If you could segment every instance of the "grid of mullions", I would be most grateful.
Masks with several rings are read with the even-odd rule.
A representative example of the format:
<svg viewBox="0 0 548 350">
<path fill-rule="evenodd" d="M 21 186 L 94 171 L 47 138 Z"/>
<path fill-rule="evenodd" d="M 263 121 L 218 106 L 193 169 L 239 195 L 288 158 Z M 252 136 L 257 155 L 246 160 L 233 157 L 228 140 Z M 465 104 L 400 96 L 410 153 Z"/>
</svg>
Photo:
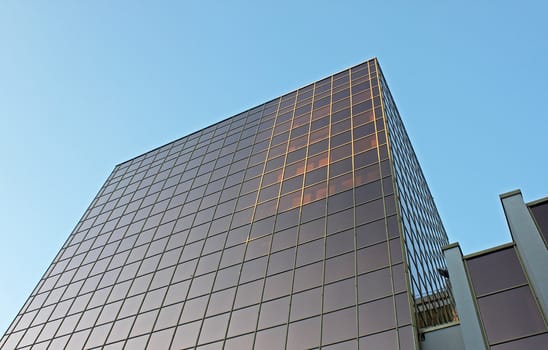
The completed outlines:
<svg viewBox="0 0 548 350">
<path fill-rule="evenodd" d="M 448 238 L 408 136 L 392 97 L 384 79 L 380 73 L 383 96 L 383 106 L 389 132 L 390 144 L 390 150 L 393 161 L 400 213 L 407 261 L 409 268 L 410 285 L 413 292 L 417 318 L 418 327 L 429 327 L 452 321 L 455 317 L 454 306 L 448 282 L 439 274 L 438 270 L 446 268 L 442 247 L 448 244 Z"/>
<path fill-rule="evenodd" d="M 106 345 L 110 348 L 160 348 L 246 348 L 254 344 L 256 348 L 298 348 L 334 344 L 355 349 L 359 341 L 413 348 L 413 340 L 391 177 L 374 60 L 352 69 L 343 72 L 217 124 L 118 166 L 114 171 L 4 337 L 3 348 L 78 348 Z"/>
</svg>

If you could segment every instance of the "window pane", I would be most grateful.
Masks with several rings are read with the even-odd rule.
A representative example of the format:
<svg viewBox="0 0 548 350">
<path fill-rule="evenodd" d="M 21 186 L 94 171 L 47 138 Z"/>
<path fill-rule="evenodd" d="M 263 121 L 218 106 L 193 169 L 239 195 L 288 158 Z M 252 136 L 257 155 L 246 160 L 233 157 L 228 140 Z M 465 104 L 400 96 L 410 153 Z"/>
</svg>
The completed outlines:
<svg viewBox="0 0 548 350">
<path fill-rule="evenodd" d="M 268 275 L 270 275 L 289 270 L 293 267 L 294 263 L 295 255 L 295 248 L 291 248 L 275 253 L 270 256 L 268 267 Z"/>
<path fill-rule="evenodd" d="M 327 285 L 324 288 L 324 312 L 328 312 L 350 306 L 355 304 L 356 297 L 355 278 L 351 278 L 346 280 Z"/>
<path fill-rule="evenodd" d="M 172 344 L 171 349 L 178 349 L 190 347 L 194 346 L 196 342 L 198 335 L 200 329 L 201 321 L 191 323 L 187 324 L 177 327 L 174 339 Z"/>
<path fill-rule="evenodd" d="M 268 350 L 275 350 L 284 349 L 285 345 L 286 330 L 286 326 L 282 326 L 274 328 L 258 332 L 257 333 L 255 343 L 255 349 Z"/>
<path fill-rule="evenodd" d="M 466 260 L 474 288 L 475 292 L 479 296 L 499 290 L 526 283 L 525 277 L 514 248 L 510 247 L 505 249 Z"/>
<path fill-rule="evenodd" d="M 379 270 L 362 275 L 358 276 L 358 302 L 365 302 L 389 295 L 392 291 L 392 287 L 390 277 L 390 268 L 385 268 L 380 270 Z"/>
<path fill-rule="evenodd" d="M 548 344 L 548 332 L 540 335 L 529 337 L 515 341 L 506 343 L 499 345 L 491 347 L 491 350 L 522 350 L 541 349 Z"/>
<path fill-rule="evenodd" d="M 235 308 L 251 305 L 260 302 L 262 290 L 263 290 L 263 284 L 264 280 L 262 279 L 257 281 L 245 284 L 240 284 L 238 287 L 235 304 Z"/>
<path fill-rule="evenodd" d="M 357 251 L 357 259 L 358 273 L 366 272 L 387 266 L 389 262 L 388 255 L 388 247 L 387 243 L 382 243 L 373 246 L 367 247 Z"/>
<path fill-rule="evenodd" d="M 321 288 L 316 288 L 311 290 L 300 293 L 293 294 L 292 298 L 291 309 L 291 316 L 290 320 L 292 321 L 320 314 L 322 306 L 322 292 Z"/>
<path fill-rule="evenodd" d="M 325 283 L 332 282 L 341 279 L 355 275 L 355 256 L 354 251 L 334 258 L 329 259 L 325 261 Z"/>
<path fill-rule="evenodd" d="M 336 234 L 327 237 L 326 248 L 326 256 L 329 257 L 335 256 L 340 254 L 354 250 L 354 231 L 355 230 L 352 229 Z"/>
<path fill-rule="evenodd" d="M 365 304 L 359 306 L 359 321 L 360 335 L 365 335 L 389 329 L 395 327 L 394 305 L 392 297 L 389 297 Z"/>
<path fill-rule="evenodd" d="M 286 323 L 288 319 L 289 311 L 289 296 L 284 298 L 278 299 L 268 302 L 263 303 L 261 306 L 259 321 L 259 328 L 267 328 L 272 326 Z"/>
<path fill-rule="evenodd" d="M 221 339 L 224 337 L 226 329 L 228 322 L 229 314 L 224 314 L 210 318 L 204 320 L 199 340 L 199 344 L 207 343 L 208 342 Z"/>
<path fill-rule="evenodd" d="M 478 303 L 482 319 L 487 335 L 488 339 L 491 344 L 505 340 L 527 335 L 533 333 L 540 332 L 546 329 L 542 318 L 528 286 L 525 286 L 480 298 L 478 298 Z"/>
<path fill-rule="evenodd" d="M 334 312 L 329 314 L 323 315 L 322 336 L 322 344 L 328 344 L 349 339 L 356 337 L 357 330 L 356 317 L 356 308 L 349 308 L 343 310 Z"/>
<path fill-rule="evenodd" d="M 302 267 L 295 270 L 295 276 L 293 290 L 295 291 L 299 291 L 311 288 L 318 286 L 322 284 L 323 272 L 323 262 L 320 262 Z"/>
<path fill-rule="evenodd" d="M 231 288 L 229 289 L 214 293 L 211 295 L 207 311 L 207 316 L 211 316 L 217 314 L 229 311 L 231 309 L 235 294 L 236 288 Z"/>
<path fill-rule="evenodd" d="M 297 257 L 296 266 L 300 266 L 304 265 L 323 259 L 324 253 L 324 239 L 320 239 L 315 241 L 309 242 L 298 246 L 297 251 Z"/>
<path fill-rule="evenodd" d="M 220 344 L 219 348 L 226 350 L 252 350 L 253 348 L 253 334 L 249 334 L 247 335 L 246 335 L 230 339 L 228 339 L 225 343 L 224 349 Z"/>
<path fill-rule="evenodd" d="M 260 306 L 256 305 L 251 307 L 239 310 L 232 312 L 230 323 L 228 331 L 228 337 L 246 333 L 255 330 L 258 315 L 259 307 Z"/>
<path fill-rule="evenodd" d="M 292 277 L 293 271 L 287 272 L 272 276 L 266 278 L 263 300 L 268 300 L 273 299 L 290 294 L 291 290 Z"/>
<path fill-rule="evenodd" d="M 298 350 L 307 349 L 319 346 L 320 341 L 321 321 L 319 316 L 314 318 L 305 320 L 290 324 L 289 326 L 287 344 L 287 350 Z"/>
</svg>

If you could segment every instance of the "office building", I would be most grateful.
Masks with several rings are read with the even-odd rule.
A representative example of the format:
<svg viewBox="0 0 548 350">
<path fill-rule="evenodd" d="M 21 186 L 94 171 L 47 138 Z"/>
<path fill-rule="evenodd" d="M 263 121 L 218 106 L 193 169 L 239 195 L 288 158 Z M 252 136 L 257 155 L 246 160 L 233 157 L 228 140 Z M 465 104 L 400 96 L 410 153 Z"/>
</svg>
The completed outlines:
<svg viewBox="0 0 548 350">
<path fill-rule="evenodd" d="M 431 195 L 377 60 L 372 59 L 234 116 L 116 166 L 1 340 L 0 349 L 248 349 L 420 349 L 422 329 L 459 321 L 447 280 L 440 271 L 447 271 L 442 248 L 449 243 Z"/>
</svg>

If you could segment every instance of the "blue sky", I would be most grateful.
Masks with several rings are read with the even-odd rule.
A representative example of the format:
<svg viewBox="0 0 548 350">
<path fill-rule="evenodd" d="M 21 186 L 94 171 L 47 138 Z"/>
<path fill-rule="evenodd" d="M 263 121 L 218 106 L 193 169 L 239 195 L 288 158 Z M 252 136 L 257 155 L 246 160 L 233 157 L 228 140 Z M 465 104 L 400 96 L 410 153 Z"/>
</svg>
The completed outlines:
<svg viewBox="0 0 548 350">
<path fill-rule="evenodd" d="M 116 164 L 225 118 L 374 56 L 378 57 L 428 181 L 451 241 L 459 241 L 466 254 L 510 240 L 498 195 L 521 187 L 526 201 L 548 196 L 547 175 L 548 123 L 544 104 L 548 99 L 548 25 L 544 17 L 548 10 L 544 1 L 497 1 L 495 6 L 489 1 L 338 1 L 281 1 L 260 3 L 256 1 L 92 1 L 23 2 L 7 0 L 0 5 L 0 334 L 6 329 L 101 186 Z"/>
</svg>

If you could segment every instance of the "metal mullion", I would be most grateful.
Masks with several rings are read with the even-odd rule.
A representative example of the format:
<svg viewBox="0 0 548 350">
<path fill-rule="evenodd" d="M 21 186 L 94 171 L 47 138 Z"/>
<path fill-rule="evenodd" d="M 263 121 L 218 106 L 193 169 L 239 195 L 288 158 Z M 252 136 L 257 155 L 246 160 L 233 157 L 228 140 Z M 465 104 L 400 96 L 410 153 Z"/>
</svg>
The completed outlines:
<svg viewBox="0 0 548 350">
<path fill-rule="evenodd" d="M 122 309 L 123 303 L 127 298 L 128 294 L 132 287 L 135 281 L 135 277 L 134 277 L 127 292 L 122 300 L 123 300 L 122 305 L 118 311 L 115 317 L 115 321 L 113 321 L 113 326 L 116 321 L 116 320 Z M 150 243 L 149 242 L 144 256 L 147 254 L 154 239 L 155 235 L 156 235 L 161 224 L 158 224 L 154 230 L 154 234 L 152 235 Z M 153 275 L 150 282 L 149 283 L 145 292 L 143 293 L 146 294 L 149 290 L 150 286 L 157 271 L 158 266 L 157 264 L 154 270 L 154 271 L 149 274 Z M 169 155 L 169 152 L 168 152 L 161 163 L 157 165 L 159 165 L 161 169 L 161 164 L 164 164 Z M 136 316 L 132 323 L 130 327 L 130 332 L 132 330 L 136 320 L 137 316 Z M 153 325 L 153 329 L 157 321 L 160 314 L 160 312 L 157 314 Z M 108 334 L 107 335 L 106 339 L 107 341 L 113 329 L 113 327 L 111 327 Z M 143 262 L 146 258 L 141 259 L 139 264 L 139 268 L 142 266 Z M 164 188 L 165 186 L 165 181 L 161 188 L 158 192 L 160 193 Z M 165 215 L 166 210 L 165 209 L 161 215 L 162 219 Z M 139 307 L 139 309 L 141 308 L 144 302 L 144 297 Z M 169 171 L 168 176 L 169 178 L 169 173 L 170 175 L 173 170 L 173 166 Z M 159 309 L 160 311 L 163 306 L 163 299 Z M 155 179 L 160 173 L 160 171 L 154 175 Z M 150 337 L 148 337 L 146 345 L 150 341 Z M 171 281 L 175 272 L 175 269 L 170 280 Z M 149 191 L 152 186 L 154 182 L 149 186 Z M 173 197 L 169 198 L 169 202 L 171 202 Z M 168 150 L 173 148 L 173 144 L 169 149 L 166 150 Z M 162 254 L 163 256 L 164 252 L 157 254 L 158 255 Z M 130 254 L 129 253 L 126 259 L 129 258 Z M 112 289 L 109 294 L 109 297 L 112 292 Z M 127 342 L 126 338 L 123 343 Z M 136 240 L 134 246 L 136 245 L 137 239 Z M 147 218 L 143 220 L 146 222 Z M 91 331 L 88 337 L 91 335 Z M 165 300 L 165 296 L 164 294 L 164 298 Z M 88 339 L 86 339 L 86 343 L 87 341 Z M 153 206 L 154 204 L 150 205 Z M 139 313 L 135 314 L 138 315 Z M 160 221 L 161 223 L 161 218 Z M 129 229 L 129 224 L 128 227 Z"/>
<path fill-rule="evenodd" d="M 183 253 L 185 244 L 188 240 L 189 235 L 188 234 L 183 245 L 176 264 L 174 265 L 175 269 L 171 277 L 167 286 L 168 290 L 172 283 L 173 279 L 180 259 Z M 177 324 L 174 326 L 176 327 L 178 326 L 180 318 L 184 309 L 185 303 L 186 305 L 186 300 L 192 284 L 192 281 L 194 277 L 192 277 L 190 280 L 188 289 L 186 293 L 185 299 L 183 301 L 183 306 L 179 314 Z M 167 297 L 167 289 L 166 292 L 160 304 L 160 311 L 164 306 L 164 304 Z M 200 259 L 202 255 L 200 253 L 200 255 L 197 259 L 198 261 L 197 261 L 193 276 L 194 276 L 194 275 L 199 263 L 199 258 Z M 160 314 L 159 312 L 153 324 L 153 329 L 157 322 Z M 175 336 L 175 331 L 172 336 L 170 341 L 170 345 L 171 345 Z M 148 336 L 145 347 L 150 341 L 151 337 L 149 337 Z M 205 240 L 207 237 L 207 235 L 204 239 L 204 244 L 201 251 L 203 251 L 203 249 L 205 245 Z M 219 158 L 217 155 L 217 158 L 214 160 L 215 164 L 218 160 Z M 209 171 L 210 177 L 214 170 Z M 144 302 L 144 298 L 140 306 L 141 308 Z M 226 133 L 223 139 L 223 144 L 226 137 Z M 169 199 L 169 200 L 171 204 L 173 197 Z M 162 219 L 165 214 L 166 210 L 162 216 Z M 203 162 L 204 156 L 202 159 L 201 165 Z M 216 275 L 214 278 L 213 284 L 215 280 Z M 201 200 L 202 202 L 203 198 L 202 196 Z M 162 254 L 162 256 L 165 252 L 165 250 Z M 207 304 L 206 306 L 206 311 L 207 309 Z M 225 176 L 225 180 L 226 182 L 226 178 Z M 156 271 L 153 273 L 156 273 L 157 269 Z M 152 279 L 151 282 L 152 284 Z M 209 302 L 209 297 L 208 300 Z M 133 329 L 133 324 L 132 327 Z"/>
<path fill-rule="evenodd" d="M 111 287 L 110 291 L 109 291 L 104 304 L 101 307 L 101 312 L 107 304 L 108 299 L 112 293 L 113 289 L 117 285 L 117 281 L 120 276 L 120 274 L 119 275 L 118 273 L 117 279 Z M 129 252 L 127 256 L 124 261 L 123 265 L 121 265 L 121 269 L 120 273 L 123 269 L 124 266 L 126 266 L 128 260 L 131 254 L 131 250 L 133 250 L 136 246 L 138 240 L 137 238 L 130 249 L 128 249 Z M 125 301 L 130 290 L 135 280 L 135 277 L 133 277 L 124 298 L 120 299 Z M 86 345 L 90 338 L 92 332 L 90 332 L 86 338 L 84 342 Z M 105 339 L 105 345 L 107 341 L 110 334 L 112 330 L 112 327 L 111 327 Z M 87 306 L 83 309 L 86 310 L 93 297 L 94 296 L 92 296 L 86 305 Z M 139 261 L 139 266 L 137 270 L 142 266 L 142 265 L 144 258 Z M 127 225 L 124 235 L 128 232 L 127 231 L 131 225 Z M 138 192 L 138 186 L 137 189 L 133 192 L 132 199 L 136 193 Z M 135 319 L 130 328 L 130 333 L 133 328 L 135 321 Z M 141 183 L 145 180 L 144 176 L 139 182 L 140 183 Z M 146 253 L 150 247 L 150 242 L 149 245 L 146 250 L 145 254 L 146 256 Z M 138 209 L 135 211 L 137 211 L 141 208 L 142 202 L 141 202 Z M 121 306 L 120 308 L 116 315 L 118 315 L 121 310 Z M 94 325 L 92 328 L 95 327 L 97 321 L 96 319 Z M 150 191 L 152 184 L 148 186 Z M 146 219 L 142 219 L 145 223 Z M 149 284 L 149 286 L 152 281 L 152 278 Z M 115 321 L 114 320 L 112 324 L 113 326 Z M 156 178 L 157 174 L 153 176 Z M 102 281 L 103 274 L 100 281 Z M 93 292 L 95 295 L 96 290 Z M 143 232 L 141 232 L 137 235 L 139 235 Z M 108 286 L 104 288 L 109 288 Z M 79 325 L 77 324 L 75 328 Z M 148 194 L 148 189 L 147 192 Z M 122 304 L 123 306 L 123 301 Z M 116 316 L 115 319 L 116 321 Z"/>
<path fill-rule="evenodd" d="M 356 151 L 355 146 L 354 129 L 353 98 L 352 89 L 353 85 L 352 70 L 348 69 L 348 75 L 349 79 L 348 84 L 349 93 L 350 113 L 351 154 L 351 158 L 352 168 L 351 170 L 353 186 L 352 184 L 353 200 L 353 214 L 354 220 L 353 225 L 354 255 L 354 267 L 355 271 L 354 276 L 355 306 L 354 305 L 356 318 L 355 316 L 356 327 L 355 340 L 359 344 L 360 323 L 359 320 L 359 288 L 358 275 L 357 242 L 356 204 L 356 194 L 355 171 L 355 157 Z"/>
<path fill-rule="evenodd" d="M 258 330 L 261 312 L 264 301 L 263 302 L 266 283 L 266 279 L 268 276 L 268 268 L 272 252 L 272 238 L 271 240 L 267 255 L 266 272 L 265 270 L 264 282 L 260 298 L 259 307 L 259 312 L 255 326 L 255 331 L 253 335 L 253 348 L 256 342 L 256 337 Z M 291 127 L 290 127 L 287 141 L 286 150 L 284 158 L 284 163 L 282 166 L 282 171 L 279 189 L 278 188 L 277 203 L 277 208 L 279 206 L 286 165 L 288 151 L 289 147 L 291 131 Z M 289 317 L 291 310 L 291 302 L 293 286 L 295 265 L 297 253 L 297 241 L 296 243 L 294 257 L 293 269 L 288 271 L 293 271 L 291 286 L 291 291 L 289 296 L 288 315 L 288 320 L 286 328 L 286 342 L 287 340 L 287 332 L 289 328 Z M 276 210 L 272 235 L 273 238 L 275 230 L 275 226 L 277 222 L 278 216 L 281 213 Z M 293 123 L 294 114 L 297 98 L 296 94 L 292 119 L 283 123 Z M 280 100 L 276 117 L 276 121 L 280 113 L 281 99 Z M 262 183 L 262 178 L 257 197 L 259 196 Z M 273 127 L 273 134 L 277 124 L 275 123 Z M 283 296 L 272 300 L 284 299 Z M 275 274 L 276 275 L 285 273 L 286 271 Z M 265 167 L 268 160 L 265 160 Z M 301 226 L 298 222 L 297 227 Z M 275 135 L 272 135 L 272 139 Z M 292 208 L 286 211 L 294 209 Z M 274 327 L 281 326 L 279 325 Z M 263 175 L 264 177 L 264 170 Z"/>
<path fill-rule="evenodd" d="M 226 247 L 226 243 L 228 239 L 228 234 L 230 230 L 230 225 L 231 225 L 236 211 L 236 207 L 232 211 L 230 222 L 229 229 L 227 233 L 220 258 L 213 279 L 212 289 L 208 295 L 204 313 L 204 316 L 200 325 L 198 333 L 196 338 L 195 347 L 197 347 L 199 343 L 200 336 L 202 333 L 204 320 L 207 318 L 206 315 L 209 304 L 211 300 L 211 295 L 213 294 L 213 290 L 217 277 L 223 254 Z M 224 338 L 221 342 L 225 340 L 228 332 L 228 326 L 230 323 L 232 311 L 234 307 L 234 303 L 236 298 L 237 287 L 239 286 L 240 276 L 239 274 L 237 283 L 235 287 L 236 289 L 232 302 L 230 310 L 224 314 L 229 314 L 229 316 Z M 239 144 L 241 140 L 241 135 L 247 123 L 247 119 L 249 116 L 249 111 L 247 111 L 246 121 L 243 125 L 242 131 L 240 131 L 238 139 L 237 144 Z M 258 126 L 257 129 L 252 137 L 254 138 L 254 141 L 256 141 L 256 136 L 260 131 Z M 237 199 L 241 193 L 242 185 L 244 181 L 243 179 L 241 185 L 233 185 L 235 186 L 239 186 L 238 196 Z M 232 158 L 231 165 L 237 151 L 237 146 L 232 154 Z M 227 179 L 229 175 L 224 177 L 223 187 L 220 191 L 222 192 Z M 261 114 L 263 110 L 264 112 L 264 107 L 266 104 L 261 105 Z M 190 291 L 191 286 L 190 284 L 187 293 L 187 298 Z M 248 163 L 251 156 L 251 153 L 247 158 Z M 202 253 L 205 246 L 205 241 L 201 251 Z M 198 267 L 198 261 L 195 268 L 195 272 Z M 223 314 L 211 316 L 213 317 L 220 316 Z M 241 265 L 242 267 L 244 262 L 242 259 Z M 245 250 L 244 255 L 243 260 L 245 257 Z M 240 272 L 241 274 L 241 266 L 240 268 Z M 185 299 L 185 305 L 186 303 L 186 298 Z M 253 147 L 252 145 L 248 147 Z M 226 289 L 227 291 L 230 287 Z M 173 343 L 174 336 L 172 340 Z M 215 210 L 217 210 L 217 206 Z M 246 247 L 247 250 L 247 244 Z M 200 256 L 201 259 L 201 253 Z M 180 320 L 180 315 L 179 320 Z"/>
<path fill-rule="evenodd" d="M 299 204 L 294 208 L 299 208 L 299 212 L 297 226 L 297 234 L 295 240 L 295 252 L 293 261 L 291 281 L 291 291 L 289 295 L 289 311 L 287 316 L 286 329 L 285 340 L 284 344 L 286 349 L 287 345 L 289 332 L 289 328 L 291 324 L 291 308 L 293 300 L 295 277 L 296 265 L 298 250 L 298 240 L 300 233 L 300 228 L 301 224 L 300 222 L 302 215 L 302 202 L 304 194 L 304 185 L 306 169 L 306 164 L 308 157 L 308 141 L 305 147 L 307 148 L 305 158 L 304 157 L 305 162 L 303 176 L 301 191 L 301 198 Z M 296 91 L 294 106 L 293 109 L 293 117 L 291 122 L 292 124 L 295 117 L 295 113 L 297 102 L 299 95 L 299 90 Z M 288 141 L 288 151 L 289 149 L 289 144 L 291 141 L 291 132 Z M 313 105 L 311 108 L 311 117 L 313 110 Z M 309 133 L 308 138 L 310 137 L 310 132 Z M 285 172 L 285 165 L 284 167 L 284 174 Z M 283 181 L 283 175 L 282 177 L 282 183 Z"/>
<path fill-rule="evenodd" d="M 323 342 L 323 330 L 324 308 L 325 275 L 327 258 L 326 254 L 327 236 L 328 207 L 329 188 L 330 182 L 329 177 L 330 173 L 331 135 L 333 104 L 332 95 L 333 97 L 333 74 L 330 78 L 330 90 L 329 118 L 328 131 L 329 129 L 327 140 L 328 140 L 327 155 L 327 171 L 325 189 L 326 187 L 326 198 L 324 210 L 324 225 L 323 248 L 322 271 L 322 280 L 321 291 L 322 299 L 320 319 L 320 347 Z M 305 176 L 303 176 L 303 201 L 304 199 L 304 188 L 306 177 L 306 170 L 308 163 L 308 148 L 305 167 Z M 309 133 L 309 141 L 310 139 L 310 131 Z M 299 235 L 300 237 L 300 230 Z"/>
<path fill-rule="evenodd" d="M 374 77 L 372 73 L 370 65 L 369 66 L 369 77 L 370 95 L 372 103 L 373 122 L 375 129 L 375 135 L 378 163 L 380 175 L 381 192 L 385 224 L 386 249 L 387 249 L 388 258 L 390 269 L 392 294 L 391 296 L 394 315 L 394 321 L 395 329 L 399 330 L 398 319 L 398 311 L 396 305 L 394 282 L 394 278 L 392 270 L 393 265 L 390 246 L 390 239 L 388 231 L 388 224 L 386 220 L 387 216 L 386 207 L 386 198 L 383 185 L 384 179 L 381 166 L 381 156 L 380 152 L 381 146 L 378 138 L 379 132 L 377 124 L 379 118 L 383 121 L 385 133 L 386 134 L 386 115 L 384 109 L 384 102 L 382 98 L 380 86 L 379 69 L 378 69 L 376 60 L 372 60 L 373 64 L 375 67 Z M 377 106 L 374 102 L 373 87 L 373 77 L 377 78 L 377 86 L 379 86 L 379 96 L 380 106 Z M 375 110 L 380 107 L 381 109 L 381 115 L 378 117 Z M 400 346 L 399 335 L 396 340 L 398 349 Z M 390 153 L 388 151 L 388 161 L 392 164 Z M 400 248 L 402 251 L 402 258 L 404 254 L 402 245 L 400 240 Z M 395 196 L 393 200 L 394 200 L 396 208 L 398 207 Z M 388 135 L 386 135 L 387 140 L 386 146 L 388 149 Z"/>
</svg>

